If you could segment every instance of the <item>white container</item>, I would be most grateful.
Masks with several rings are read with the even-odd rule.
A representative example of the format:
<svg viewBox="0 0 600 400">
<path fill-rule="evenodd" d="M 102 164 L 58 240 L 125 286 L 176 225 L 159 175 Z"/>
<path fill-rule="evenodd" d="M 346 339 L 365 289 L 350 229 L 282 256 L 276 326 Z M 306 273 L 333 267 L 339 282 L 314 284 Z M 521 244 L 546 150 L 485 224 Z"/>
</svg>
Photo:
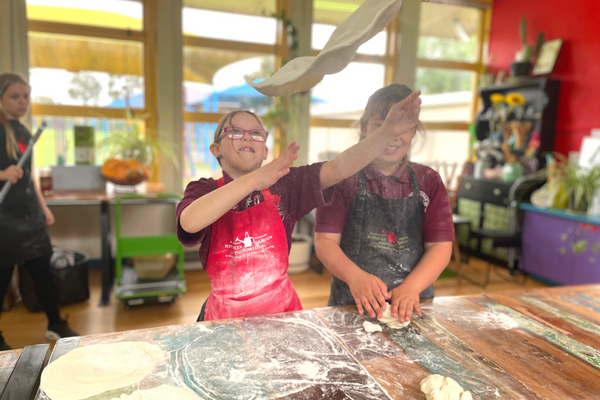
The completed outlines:
<svg viewBox="0 0 600 400">
<path fill-rule="evenodd" d="M 55 166 L 51 167 L 52 183 L 54 191 L 85 190 L 91 190 L 104 189 L 106 185 L 106 180 L 101 174 L 101 166 L 79 165 L 77 166 Z"/>
<path fill-rule="evenodd" d="M 313 239 L 310 236 L 302 234 L 292 234 L 292 240 L 293 240 L 289 256 L 289 262 L 288 273 L 290 274 L 306 272 L 310 266 L 310 260 L 312 252 Z"/>
</svg>

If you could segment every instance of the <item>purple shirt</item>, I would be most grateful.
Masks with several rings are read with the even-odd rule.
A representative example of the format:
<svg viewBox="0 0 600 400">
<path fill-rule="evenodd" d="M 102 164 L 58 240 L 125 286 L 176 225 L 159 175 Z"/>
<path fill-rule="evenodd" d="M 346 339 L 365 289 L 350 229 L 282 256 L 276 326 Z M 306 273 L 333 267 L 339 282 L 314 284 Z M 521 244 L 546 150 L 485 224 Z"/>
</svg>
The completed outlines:
<svg viewBox="0 0 600 400">
<path fill-rule="evenodd" d="M 423 232 L 423 243 L 448 242 L 454 241 L 453 221 L 447 191 L 438 173 L 429 167 L 414 163 L 410 163 L 417 178 L 425 208 Z M 333 201 L 328 205 L 317 209 L 315 231 L 326 233 L 342 233 L 351 208 L 354 197 L 358 187 L 358 173 L 335 185 L 335 193 Z M 413 195 L 409 179 L 407 167 L 401 168 L 390 176 L 386 176 L 370 165 L 365 170 L 367 181 L 367 191 L 388 198 L 405 198 Z"/>
<path fill-rule="evenodd" d="M 292 243 L 291 236 L 297 221 L 315 208 L 326 205 L 332 200 L 334 191 L 333 187 L 321 191 L 320 183 L 320 171 L 323 163 L 317 163 L 310 165 L 291 168 L 289 173 L 277 181 L 269 190 L 275 200 L 287 234 L 288 253 Z M 183 198 L 176 208 L 177 224 L 177 235 L 180 242 L 187 247 L 192 247 L 200 243 L 201 245 L 199 252 L 201 264 L 206 268 L 210 246 L 212 227 L 211 225 L 196 233 L 188 233 L 181 226 L 179 220 L 181 212 L 190 204 L 200 197 L 217 189 L 218 185 L 217 180 L 210 178 L 202 178 L 197 181 L 190 182 L 185 190 Z M 256 191 L 235 205 L 233 210 L 242 211 L 264 200 L 261 191 Z M 229 183 L 233 180 L 223 171 L 224 184 Z"/>
</svg>

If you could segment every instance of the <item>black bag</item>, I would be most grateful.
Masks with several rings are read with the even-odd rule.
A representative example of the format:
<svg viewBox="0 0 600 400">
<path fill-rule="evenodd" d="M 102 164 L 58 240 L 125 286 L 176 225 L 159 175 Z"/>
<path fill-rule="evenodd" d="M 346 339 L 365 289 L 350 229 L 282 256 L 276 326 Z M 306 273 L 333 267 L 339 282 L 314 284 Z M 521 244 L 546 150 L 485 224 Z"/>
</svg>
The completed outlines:
<svg viewBox="0 0 600 400">
<path fill-rule="evenodd" d="M 84 253 L 73 251 L 67 251 L 55 248 L 51 260 L 51 274 L 56 287 L 60 306 L 85 301 L 89 299 L 89 286 L 88 279 L 89 257 Z M 19 284 L 22 300 L 26 307 L 30 312 L 34 312 L 43 310 L 36 296 L 32 278 L 27 270 L 19 269 Z"/>
</svg>

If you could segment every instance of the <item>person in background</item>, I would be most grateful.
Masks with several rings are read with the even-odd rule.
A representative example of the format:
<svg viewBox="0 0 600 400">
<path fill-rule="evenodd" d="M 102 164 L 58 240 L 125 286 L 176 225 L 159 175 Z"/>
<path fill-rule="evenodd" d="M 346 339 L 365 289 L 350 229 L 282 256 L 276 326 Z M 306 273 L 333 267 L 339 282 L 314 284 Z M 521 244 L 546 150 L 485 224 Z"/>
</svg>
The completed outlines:
<svg viewBox="0 0 600 400">
<path fill-rule="evenodd" d="M 380 316 L 388 306 L 386 300 L 391 300 L 391 315 L 401 322 L 409 321 L 413 310 L 420 316 L 420 298 L 433 298 L 433 283 L 449 262 L 454 238 L 452 217 L 447 192 L 438 173 L 431 168 L 408 161 L 408 153 L 417 128 L 409 134 L 400 136 L 386 147 L 385 151 L 359 173 L 346 179 L 335 187 L 334 199 L 329 205 L 317 208 L 315 230 L 315 246 L 318 257 L 333 275 L 328 306 L 356 305 L 361 315 L 365 309 L 371 317 Z M 411 90 L 403 84 L 394 83 L 378 90 L 370 97 L 360 122 L 360 138 L 365 141 L 382 128 L 391 111 L 400 102 L 411 95 Z"/>
<path fill-rule="evenodd" d="M 419 92 L 390 110 L 389 118 L 382 122 L 385 128 L 374 131 L 370 137 L 347 150 L 332 161 L 293 168 L 291 164 L 297 157 L 299 146 L 292 142 L 275 161 L 261 167 L 269 152 L 265 144 L 268 135 L 259 116 L 249 111 L 234 111 L 223 118 L 215 131 L 214 142 L 210 147 L 211 152 L 218 160 L 223 170 L 223 177 L 217 180 L 203 178 L 189 184 L 177 209 L 178 224 L 177 231 L 181 243 L 186 246 L 201 244 L 200 257 L 209 277 L 212 291 L 201 311 L 198 321 L 229 318 L 301 310 L 300 301 L 287 275 L 288 261 L 292 232 L 297 221 L 313 209 L 330 201 L 333 191 L 327 189 L 363 168 L 399 136 L 410 134 L 417 123 L 420 106 Z"/>
<path fill-rule="evenodd" d="M 15 165 L 27 148 L 32 133 L 19 121 L 28 111 L 30 103 L 30 88 L 26 80 L 17 74 L 6 73 L 0 75 L 0 191 L 8 181 L 13 185 L 0 205 L 0 311 L 9 286 L 15 265 L 21 270 L 27 270 L 33 280 L 35 293 L 43 307 L 48 318 L 48 328 L 45 336 L 50 340 L 79 335 L 72 331 L 66 321 L 60 318 L 57 291 L 53 282 L 50 269 L 50 261 L 52 249 L 46 227 L 54 223 L 53 213 L 46 205 L 40 189 L 31 176 L 31 156 L 22 169 Z M 0 332 L 0 351 L 10 349 Z"/>
</svg>

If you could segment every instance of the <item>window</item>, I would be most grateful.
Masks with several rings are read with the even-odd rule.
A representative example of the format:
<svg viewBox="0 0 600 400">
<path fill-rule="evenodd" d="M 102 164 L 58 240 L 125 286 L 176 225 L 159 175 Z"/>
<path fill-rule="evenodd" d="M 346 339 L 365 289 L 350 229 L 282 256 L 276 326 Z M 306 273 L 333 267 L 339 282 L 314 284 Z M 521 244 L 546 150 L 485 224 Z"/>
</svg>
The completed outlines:
<svg viewBox="0 0 600 400">
<path fill-rule="evenodd" d="M 31 32 L 29 36 L 30 70 L 33 103 L 44 104 L 123 108 L 127 106 L 134 108 L 144 108 L 143 43 L 105 39 L 92 39 L 84 37 Z"/>
<path fill-rule="evenodd" d="M 42 117 L 48 124 L 47 132 L 41 137 L 39 148 L 35 153 L 35 163 L 39 166 L 56 165 L 61 158 L 67 165 L 74 163 L 74 126 L 84 125 L 94 127 L 96 142 L 116 131 L 126 129 L 124 108 L 132 108 L 135 112 L 150 115 L 145 121 L 143 129 L 154 130 L 156 126 L 155 93 L 153 86 L 149 90 L 149 82 L 155 82 L 155 60 L 149 58 L 146 50 L 154 47 L 153 32 L 146 31 L 147 26 L 154 26 L 154 10 L 144 10 L 145 0 L 26 0 L 29 24 L 30 77 L 32 89 L 32 110 L 34 125 L 41 123 Z M 96 163 L 103 163 L 102 155 L 100 151 L 96 155 Z"/>
<path fill-rule="evenodd" d="M 98 144 L 112 133 L 128 129 L 126 119 L 97 118 L 46 116 L 35 115 L 33 119 L 33 131 L 35 131 L 42 121 L 46 122 L 47 126 L 35 147 L 34 156 L 34 164 L 38 167 L 48 167 L 60 164 L 59 159 L 62 159 L 65 165 L 75 165 L 75 159 L 74 136 L 73 134 L 75 126 L 90 126 L 94 128 L 94 143 Z M 98 166 L 104 163 L 106 155 L 99 147 L 95 153 L 95 161 Z"/>
<path fill-rule="evenodd" d="M 141 0 L 27 0 L 27 15 L 30 20 L 83 25 L 133 30 L 140 31 L 143 29 L 143 5 Z"/>
<path fill-rule="evenodd" d="M 217 2 L 206 0 L 185 0 L 182 12 L 184 41 L 184 77 L 185 123 L 183 135 L 184 149 L 183 182 L 185 186 L 191 181 L 204 177 L 217 177 L 220 173 L 217 161 L 210 153 L 209 147 L 212 142 L 217 123 L 224 114 L 237 109 L 250 109 L 262 115 L 271 107 L 272 99 L 257 92 L 245 81 L 244 77 L 264 78 L 277 70 L 277 20 L 271 16 L 277 11 L 276 0 L 243 0 L 232 2 Z M 266 144 L 271 150 L 274 145 L 276 132 L 271 132 Z"/>
<path fill-rule="evenodd" d="M 421 5 L 421 13 L 419 29 L 418 57 L 431 60 L 441 60 L 467 62 L 473 63 L 477 61 L 477 35 L 480 19 L 480 10 L 474 8 L 457 6 L 448 4 L 440 4 L 424 2 Z"/>
<path fill-rule="evenodd" d="M 263 114 L 266 108 L 270 106 L 271 99 L 261 94 L 255 90 L 245 81 L 244 76 L 249 75 L 257 78 L 267 76 L 275 71 L 275 55 L 208 48 L 202 48 L 187 46 L 184 49 L 184 86 L 186 111 L 191 112 L 216 113 L 225 113 L 239 108 L 251 109 Z"/>
</svg>

